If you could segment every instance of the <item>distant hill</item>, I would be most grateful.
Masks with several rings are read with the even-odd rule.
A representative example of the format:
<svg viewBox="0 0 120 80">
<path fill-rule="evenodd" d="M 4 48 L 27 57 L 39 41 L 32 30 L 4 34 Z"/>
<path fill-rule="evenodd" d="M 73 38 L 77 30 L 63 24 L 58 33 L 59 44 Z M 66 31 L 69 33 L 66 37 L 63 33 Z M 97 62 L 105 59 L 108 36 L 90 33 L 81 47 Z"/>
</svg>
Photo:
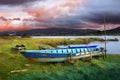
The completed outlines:
<svg viewBox="0 0 120 80">
<path fill-rule="evenodd" d="M 120 35 L 120 27 L 118 27 L 113 29 L 107 30 L 106 31 L 107 35 Z M 96 34 L 103 34 L 104 36 L 104 31 L 100 31 Z"/>
<path fill-rule="evenodd" d="M 107 30 L 107 34 L 120 34 L 120 27 L 117 27 L 117 28 L 109 30 Z"/>
<path fill-rule="evenodd" d="M 73 29 L 59 28 L 50 28 L 46 29 L 37 29 L 22 31 L 11 31 L 1 32 L 0 34 L 2 35 L 6 35 L 10 34 L 17 35 L 28 34 L 32 36 L 41 36 L 48 35 L 46 36 L 53 35 L 85 35 L 95 33 L 98 31 L 94 30 L 89 30 L 91 29 L 84 30 L 80 29 L 82 30 L 77 29 Z"/>
<path fill-rule="evenodd" d="M 25 34 L 27 34 L 31 36 L 54 36 L 57 35 L 55 36 L 66 35 L 74 35 L 72 36 L 79 35 L 99 35 L 104 34 L 104 31 L 94 30 L 90 29 L 84 30 L 86 29 L 75 29 L 61 28 L 49 28 L 47 29 L 37 29 L 22 31 L 12 31 L 0 32 L 0 35 L 15 35 L 19 36 Z M 113 34 L 117 35 L 115 34 L 120 34 L 120 27 L 117 28 L 105 31 L 107 32 L 107 34 L 115 35 Z"/>
</svg>

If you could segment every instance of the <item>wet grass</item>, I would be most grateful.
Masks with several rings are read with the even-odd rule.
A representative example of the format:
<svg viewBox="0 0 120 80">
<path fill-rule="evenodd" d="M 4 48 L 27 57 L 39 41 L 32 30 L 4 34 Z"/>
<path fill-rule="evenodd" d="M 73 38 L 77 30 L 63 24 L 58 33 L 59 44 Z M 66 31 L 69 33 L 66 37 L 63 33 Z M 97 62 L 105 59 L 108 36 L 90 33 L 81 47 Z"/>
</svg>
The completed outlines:
<svg viewBox="0 0 120 80">
<path fill-rule="evenodd" d="M 87 60 L 77 60 L 74 64 L 66 63 L 38 63 L 28 62 L 28 60 L 26 59 L 20 54 L 19 53 L 12 50 L 12 47 L 18 44 L 25 44 L 27 47 L 27 49 L 38 49 L 38 46 L 42 45 L 48 47 L 52 48 L 57 45 L 64 44 L 64 42 L 71 43 L 64 39 L 33 39 L 29 38 L 31 39 L 15 39 L 5 40 L 1 39 L 0 42 L 0 80 L 120 80 L 120 55 L 113 55 L 111 54 L 107 55 L 107 59 L 105 61 L 101 58 L 103 57 L 97 58 L 93 58 L 91 61 Z M 27 72 L 11 73 L 9 72 L 13 70 L 17 70 L 19 69 L 28 69 L 28 71 Z M 30 64 L 30 66 L 25 66 L 25 64 Z M 79 42 L 82 43 L 82 40 Z"/>
</svg>

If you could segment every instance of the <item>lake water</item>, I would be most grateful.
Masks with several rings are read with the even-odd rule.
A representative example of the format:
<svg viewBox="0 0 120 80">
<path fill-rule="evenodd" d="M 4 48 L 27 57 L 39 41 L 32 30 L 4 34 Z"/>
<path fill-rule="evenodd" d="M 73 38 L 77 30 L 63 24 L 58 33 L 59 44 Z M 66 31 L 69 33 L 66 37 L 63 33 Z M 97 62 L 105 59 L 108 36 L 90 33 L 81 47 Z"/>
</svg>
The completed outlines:
<svg viewBox="0 0 120 80">
<path fill-rule="evenodd" d="M 108 41 L 106 45 L 107 47 L 107 53 L 110 54 L 120 54 L 120 40 L 120 36 L 106 36 L 107 39 L 112 39 L 116 38 L 119 39 L 119 41 Z M 103 38 L 104 40 L 104 36 L 34 36 L 31 38 L 73 38 L 71 39 L 78 38 Z M 104 47 L 105 43 L 104 45 L 104 42 L 92 42 L 89 44 L 87 45 L 96 45 L 100 47 Z"/>
</svg>

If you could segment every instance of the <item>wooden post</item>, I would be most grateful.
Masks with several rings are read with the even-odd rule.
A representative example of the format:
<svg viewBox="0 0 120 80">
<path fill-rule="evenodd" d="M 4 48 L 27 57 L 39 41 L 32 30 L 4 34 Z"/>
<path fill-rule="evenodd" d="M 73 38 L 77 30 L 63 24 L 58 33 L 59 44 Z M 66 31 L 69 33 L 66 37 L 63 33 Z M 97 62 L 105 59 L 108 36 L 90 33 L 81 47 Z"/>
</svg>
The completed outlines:
<svg viewBox="0 0 120 80">
<path fill-rule="evenodd" d="M 72 53 L 69 53 L 69 63 L 72 63 L 73 65 L 74 62 L 72 58 Z"/>
<path fill-rule="evenodd" d="M 69 53 L 69 59 L 70 57 L 69 62 L 73 61 L 72 60 L 72 53 Z"/>
<path fill-rule="evenodd" d="M 102 52 L 103 60 L 105 60 L 105 54 L 106 53 Z"/>
<path fill-rule="evenodd" d="M 92 60 L 92 52 L 90 52 L 90 60 Z"/>
<path fill-rule="evenodd" d="M 104 59 L 107 58 L 106 53 L 107 55 L 106 50 L 106 24 L 105 15 L 104 18 L 104 27 L 105 39 L 105 48 Z"/>
</svg>

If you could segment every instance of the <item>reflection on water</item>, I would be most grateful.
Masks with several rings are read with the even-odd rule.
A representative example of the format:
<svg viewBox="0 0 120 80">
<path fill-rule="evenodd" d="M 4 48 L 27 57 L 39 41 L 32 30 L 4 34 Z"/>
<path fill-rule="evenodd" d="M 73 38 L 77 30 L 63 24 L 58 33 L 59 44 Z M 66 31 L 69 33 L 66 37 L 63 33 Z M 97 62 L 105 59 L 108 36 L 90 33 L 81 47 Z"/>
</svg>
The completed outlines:
<svg viewBox="0 0 120 80">
<path fill-rule="evenodd" d="M 109 39 L 113 38 L 112 39 L 116 38 L 119 39 L 119 41 L 108 41 L 107 44 L 107 53 L 112 54 L 120 54 L 120 40 L 120 36 L 108 36 L 105 38 Z M 33 36 L 33 38 L 104 38 L 104 36 Z M 104 45 L 104 41 L 103 43 L 101 42 L 92 42 L 88 45 L 98 45 L 100 47 L 104 47 L 105 43 Z"/>
</svg>

